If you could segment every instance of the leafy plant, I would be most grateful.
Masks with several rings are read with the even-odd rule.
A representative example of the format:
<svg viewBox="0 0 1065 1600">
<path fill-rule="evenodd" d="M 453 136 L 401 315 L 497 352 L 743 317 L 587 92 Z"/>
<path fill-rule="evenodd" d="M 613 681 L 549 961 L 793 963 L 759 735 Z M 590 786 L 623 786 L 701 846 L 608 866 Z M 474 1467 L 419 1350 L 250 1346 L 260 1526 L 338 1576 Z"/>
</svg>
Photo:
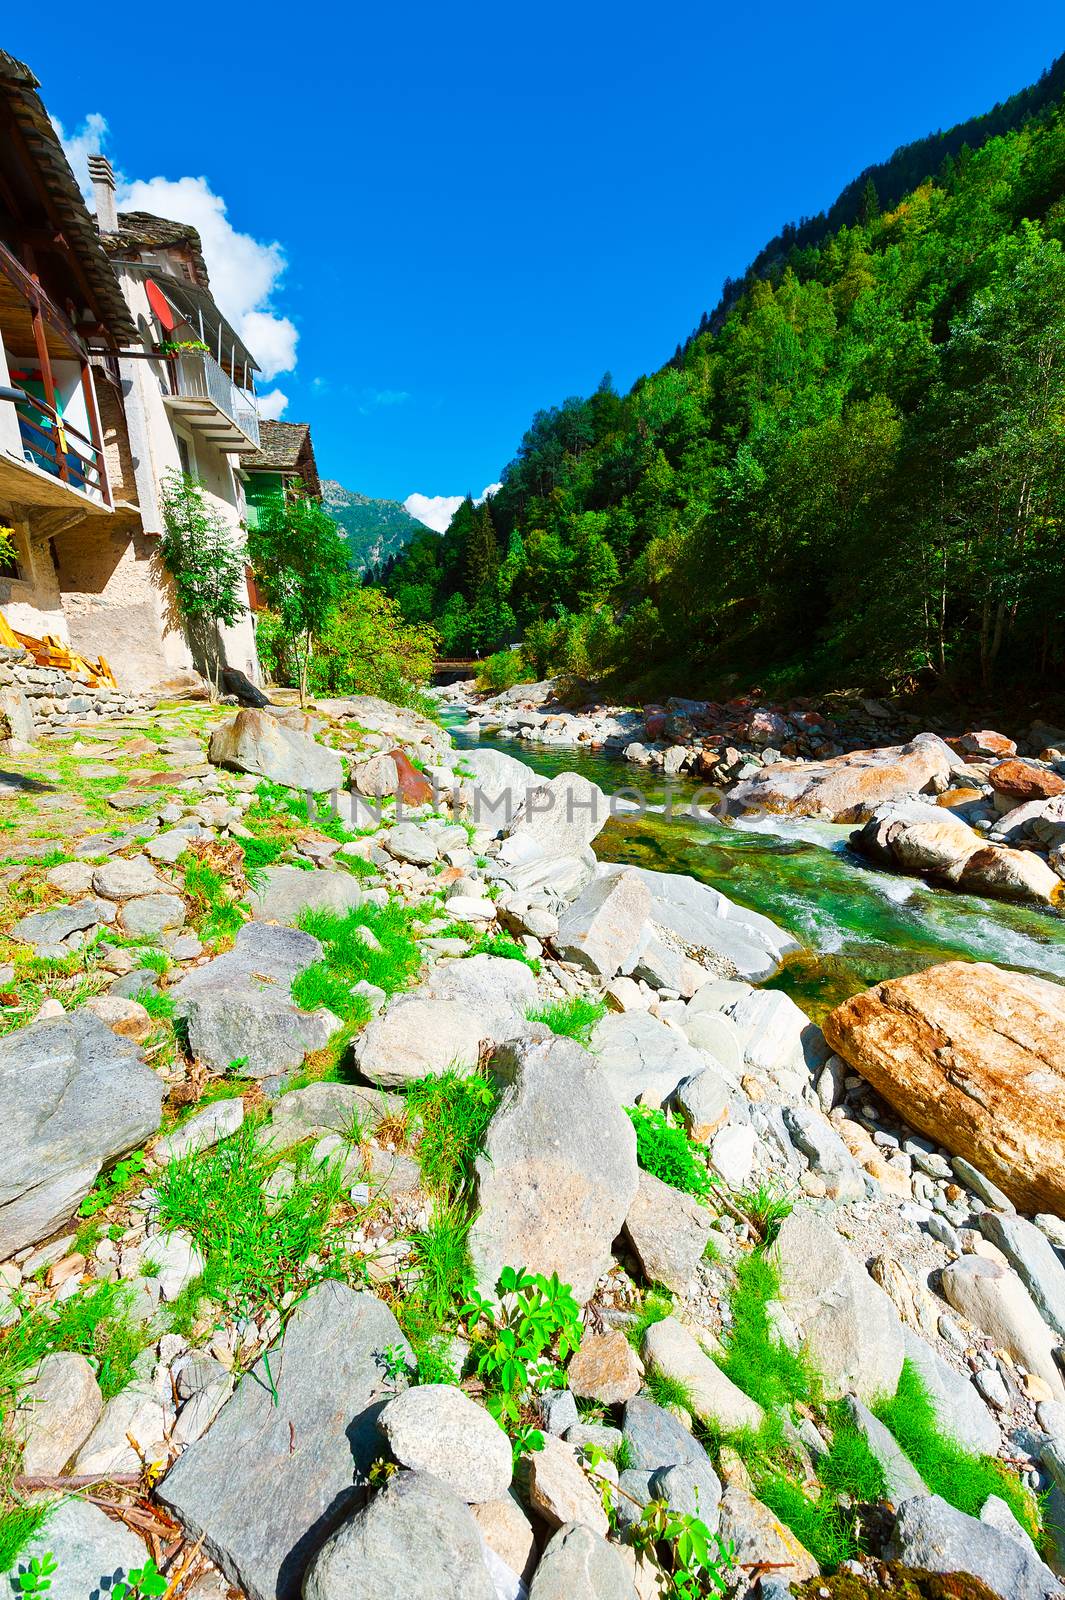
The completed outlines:
<svg viewBox="0 0 1065 1600">
<path fill-rule="evenodd" d="M 18 1590 L 23 1597 L 40 1596 L 52 1588 L 52 1576 L 58 1571 L 58 1561 L 50 1550 L 39 1557 L 31 1557 L 26 1569 L 18 1575 Z"/>
<path fill-rule="evenodd" d="M 662 1110 L 641 1106 L 626 1109 L 635 1129 L 637 1145 L 637 1159 L 640 1166 L 665 1183 L 699 1198 L 707 1197 L 714 1185 L 714 1180 L 707 1168 L 699 1148 L 690 1141 L 681 1127 L 670 1122 Z"/>
<path fill-rule="evenodd" d="M 262 594 L 279 619 L 294 658 L 301 705 L 305 704 L 313 638 L 325 628 L 350 580 L 347 547 L 337 525 L 316 500 L 298 482 L 259 508 L 256 526 L 248 529 L 248 553 Z"/>
<path fill-rule="evenodd" d="M 144 1174 L 146 1167 L 146 1152 L 142 1149 L 132 1153 L 117 1163 L 97 1184 L 82 1201 L 77 1214 L 85 1218 L 91 1218 L 111 1204 L 114 1200 Z"/>
<path fill-rule="evenodd" d="M 518 1427 L 522 1422 L 521 1397 L 564 1382 L 564 1364 L 580 1345 L 582 1330 L 579 1306 L 569 1286 L 560 1283 L 556 1273 L 551 1278 L 508 1267 L 504 1269 L 496 1286 L 502 1298 L 499 1306 L 475 1293 L 460 1312 L 470 1334 L 476 1336 L 481 1346 L 475 1367 L 487 1387 L 486 1405 L 496 1418 Z"/>
<path fill-rule="evenodd" d="M 535 974 L 540 972 L 541 964 L 538 958 L 529 956 L 519 943 L 506 934 L 498 933 L 493 935 L 483 935 L 473 943 L 467 952 L 468 956 L 483 954 L 520 961 L 527 965 Z"/>
<path fill-rule="evenodd" d="M 115 1600 L 152 1600 L 166 1593 L 168 1586 L 166 1578 L 159 1572 L 153 1559 L 149 1558 L 142 1567 L 130 1570 L 126 1579 L 116 1582 L 111 1592 Z"/>
<path fill-rule="evenodd" d="M 735 1549 L 696 1516 L 672 1511 L 665 1502 L 655 1500 L 647 1506 L 631 1534 L 634 1546 L 649 1553 L 656 1566 L 660 1565 L 658 1553 L 662 1545 L 668 1546 L 667 1573 L 674 1594 L 680 1600 L 700 1600 L 708 1593 L 724 1598 L 730 1593 L 735 1562 Z"/>
<path fill-rule="evenodd" d="M 238 596 L 244 581 L 244 554 L 239 537 L 207 499 L 202 485 L 190 477 L 172 470 L 164 474 L 161 498 L 164 527 L 159 556 L 173 581 L 178 607 L 200 651 L 216 696 L 223 658 L 217 627 L 234 625 L 247 609 Z"/>
</svg>

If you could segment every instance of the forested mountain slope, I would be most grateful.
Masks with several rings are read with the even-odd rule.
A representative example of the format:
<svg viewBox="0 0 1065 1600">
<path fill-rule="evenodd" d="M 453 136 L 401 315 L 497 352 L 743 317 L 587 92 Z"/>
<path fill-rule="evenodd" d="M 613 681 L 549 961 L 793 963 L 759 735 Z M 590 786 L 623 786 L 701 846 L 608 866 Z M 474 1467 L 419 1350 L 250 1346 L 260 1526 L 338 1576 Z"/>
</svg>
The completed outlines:
<svg viewBox="0 0 1065 1600">
<path fill-rule="evenodd" d="M 720 327 L 694 337 L 682 355 L 620 396 L 606 380 L 593 395 L 537 413 L 489 506 L 463 505 L 444 538 L 417 536 L 384 578 L 410 619 L 438 621 L 447 651 L 488 650 L 523 634 L 533 668 L 597 674 L 619 685 L 699 693 L 737 682 L 798 686 L 936 676 L 958 686 L 1047 680 L 1061 674 L 1065 638 L 1065 120 L 1060 102 L 972 151 L 965 149 L 893 204 L 799 249 L 749 283 Z"/>
<path fill-rule="evenodd" d="M 323 480 L 322 485 L 324 507 L 342 531 L 349 548 L 352 569 L 358 572 L 366 572 L 382 564 L 401 550 L 413 537 L 426 530 L 399 502 L 385 499 L 374 499 L 345 488 L 335 481 Z"/>
</svg>

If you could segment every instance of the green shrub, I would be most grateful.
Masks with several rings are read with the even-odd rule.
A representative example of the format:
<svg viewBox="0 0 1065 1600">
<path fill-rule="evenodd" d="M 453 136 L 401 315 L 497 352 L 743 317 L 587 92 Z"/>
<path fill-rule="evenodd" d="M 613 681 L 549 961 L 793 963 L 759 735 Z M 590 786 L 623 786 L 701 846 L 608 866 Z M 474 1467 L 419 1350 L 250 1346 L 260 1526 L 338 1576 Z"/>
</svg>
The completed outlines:
<svg viewBox="0 0 1065 1600">
<path fill-rule="evenodd" d="M 644 1106 L 626 1108 L 635 1128 L 638 1163 L 642 1168 L 669 1185 L 701 1199 L 711 1192 L 714 1182 L 699 1152 L 680 1127 L 672 1124 L 661 1110 Z"/>
<path fill-rule="evenodd" d="M 481 663 L 476 676 L 477 689 L 487 693 L 499 693 L 527 679 L 527 668 L 521 652 L 517 650 L 500 650 L 489 656 Z"/>
</svg>

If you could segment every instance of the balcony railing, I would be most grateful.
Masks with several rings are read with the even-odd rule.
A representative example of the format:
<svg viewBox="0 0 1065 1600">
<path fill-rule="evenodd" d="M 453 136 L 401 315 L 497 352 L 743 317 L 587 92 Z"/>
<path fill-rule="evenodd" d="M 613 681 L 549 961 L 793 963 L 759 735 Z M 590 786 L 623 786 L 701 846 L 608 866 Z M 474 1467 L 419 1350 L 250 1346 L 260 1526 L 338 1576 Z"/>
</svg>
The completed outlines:
<svg viewBox="0 0 1065 1600">
<path fill-rule="evenodd" d="M 166 361 L 172 394 L 178 398 L 208 401 L 237 427 L 251 445 L 258 448 L 260 441 L 258 414 L 252 399 L 239 388 L 210 354 L 197 351 L 184 351 L 168 356 Z"/>
<path fill-rule="evenodd" d="M 61 480 L 70 487 L 106 504 L 108 495 L 106 480 L 102 467 L 102 453 L 93 441 L 60 417 L 46 401 L 27 395 L 24 399 L 14 402 L 26 460 Z"/>
</svg>

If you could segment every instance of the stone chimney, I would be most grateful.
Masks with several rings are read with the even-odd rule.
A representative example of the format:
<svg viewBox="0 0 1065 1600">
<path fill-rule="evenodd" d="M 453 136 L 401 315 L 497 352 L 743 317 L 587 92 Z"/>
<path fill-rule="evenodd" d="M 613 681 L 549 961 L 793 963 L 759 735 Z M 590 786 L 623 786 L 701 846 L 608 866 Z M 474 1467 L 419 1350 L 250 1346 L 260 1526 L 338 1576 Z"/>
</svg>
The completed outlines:
<svg viewBox="0 0 1065 1600">
<path fill-rule="evenodd" d="M 113 170 L 109 159 L 102 155 L 94 154 L 88 157 L 89 174 L 92 181 L 98 226 L 101 233 L 112 234 L 118 231 L 118 218 L 115 195 L 116 186 Z"/>
</svg>

